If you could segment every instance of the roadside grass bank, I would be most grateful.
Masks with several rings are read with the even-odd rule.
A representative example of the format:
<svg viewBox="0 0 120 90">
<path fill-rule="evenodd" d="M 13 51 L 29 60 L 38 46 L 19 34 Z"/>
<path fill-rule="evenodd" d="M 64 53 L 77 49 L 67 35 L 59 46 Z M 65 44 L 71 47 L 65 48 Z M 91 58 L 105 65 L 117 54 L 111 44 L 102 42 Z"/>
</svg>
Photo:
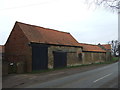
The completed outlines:
<svg viewBox="0 0 120 90">
<path fill-rule="evenodd" d="M 94 63 L 86 64 L 76 65 L 64 67 L 60 68 L 50 69 L 45 70 L 33 71 L 26 74 L 37 74 L 47 72 L 58 70 L 66 69 L 73 68 L 83 67 L 88 66 L 98 65 L 103 64 L 111 64 L 116 62 L 119 61 L 119 57 L 112 57 L 111 60 L 103 62 Z"/>
</svg>

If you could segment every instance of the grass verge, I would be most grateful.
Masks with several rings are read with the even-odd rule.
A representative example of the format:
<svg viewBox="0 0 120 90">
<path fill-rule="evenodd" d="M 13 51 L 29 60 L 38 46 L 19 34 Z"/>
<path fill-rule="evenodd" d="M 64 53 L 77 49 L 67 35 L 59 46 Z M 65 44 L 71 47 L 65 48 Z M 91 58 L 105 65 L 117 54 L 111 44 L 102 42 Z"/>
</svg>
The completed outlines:
<svg viewBox="0 0 120 90">
<path fill-rule="evenodd" d="M 87 64 L 83 64 L 79 65 L 69 66 L 61 68 L 50 69 L 37 71 L 33 71 L 28 73 L 29 74 L 35 74 L 47 72 L 58 70 L 60 70 L 70 68 L 75 68 L 80 67 L 93 65 L 106 64 L 111 64 L 118 61 L 120 59 L 117 57 L 112 57 L 112 59 L 108 61 L 95 63 Z"/>
</svg>

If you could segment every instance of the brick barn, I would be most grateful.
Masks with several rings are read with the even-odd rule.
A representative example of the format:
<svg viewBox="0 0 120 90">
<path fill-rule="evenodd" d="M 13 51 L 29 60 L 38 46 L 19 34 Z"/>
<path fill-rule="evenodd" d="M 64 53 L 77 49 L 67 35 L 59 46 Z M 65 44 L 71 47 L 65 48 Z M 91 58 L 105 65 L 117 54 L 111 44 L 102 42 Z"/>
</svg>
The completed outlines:
<svg viewBox="0 0 120 90">
<path fill-rule="evenodd" d="M 99 62 L 103 62 L 111 59 L 111 47 L 109 44 L 103 45 L 100 44 L 96 45 L 81 43 L 77 42 L 73 36 L 69 33 L 55 30 L 27 24 L 19 22 L 16 22 L 13 28 L 5 45 L 5 61 L 9 62 L 10 63 L 14 63 L 19 66 L 17 66 L 17 73 L 28 72 L 34 71 L 37 70 L 41 70 L 51 68 L 56 68 L 74 65 L 87 64 L 89 64 Z M 23 68 L 19 67 L 21 62 L 24 66 Z"/>
<path fill-rule="evenodd" d="M 82 64 L 83 62 L 79 56 L 82 51 L 82 46 L 79 45 L 79 44 L 70 33 L 64 32 L 59 31 L 51 29 L 40 27 L 19 22 L 16 22 L 10 35 L 5 45 L 5 60 L 9 61 L 14 63 L 23 62 L 25 63 L 24 72 L 30 72 L 34 70 L 41 70 L 51 68 L 55 68 L 67 66 L 71 65 Z"/>
</svg>

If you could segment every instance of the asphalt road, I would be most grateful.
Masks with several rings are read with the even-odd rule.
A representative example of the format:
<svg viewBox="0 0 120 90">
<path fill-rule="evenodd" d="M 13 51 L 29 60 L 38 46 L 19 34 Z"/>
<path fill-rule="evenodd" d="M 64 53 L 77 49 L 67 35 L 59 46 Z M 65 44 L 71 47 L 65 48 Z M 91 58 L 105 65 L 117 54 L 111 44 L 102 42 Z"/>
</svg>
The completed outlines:
<svg viewBox="0 0 120 90">
<path fill-rule="evenodd" d="M 84 72 L 71 75 L 60 78 L 58 78 L 54 80 L 52 80 L 45 82 L 34 84 L 31 85 L 26 87 L 27 88 L 118 88 L 118 63 L 119 62 L 115 63 L 99 68 Z"/>
</svg>

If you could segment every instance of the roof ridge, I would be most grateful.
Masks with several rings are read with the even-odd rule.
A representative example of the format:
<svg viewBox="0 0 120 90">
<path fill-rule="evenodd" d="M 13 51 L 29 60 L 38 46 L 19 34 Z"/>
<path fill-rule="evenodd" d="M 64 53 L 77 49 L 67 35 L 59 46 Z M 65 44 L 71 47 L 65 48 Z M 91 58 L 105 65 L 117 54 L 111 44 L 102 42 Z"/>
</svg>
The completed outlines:
<svg viewBox="0 0 120 90">
<path fill-rule="evenodd" d="M 88 45 L 99 46 L 97 45 L 85 43 L 78 43 L 80 44 L 84 44 Z"/>
<path fill-rule="evenodd" d="M 83 44 L 83 50 L 85 51 L 89 51 L 100 52 L 106 52 L 106 51 L 102 49 L 97 45 L 89 44 L 83 43 L 79 43 L 79 44 Z M 82 45 L 81 45 L 81 46 L 82 46 Z"/>
<path fill-rule="evenodd" d="M 78 41 L 69 33 L 56 30 L 42 27 L 34 25 L 24 23 L 16 21 L 15 25 L 17 24 L 21 29 L 24 33 L 26 37 L 27 37 L 30 42 L 33 41 L 37 43 L 41 43 L 52 44 L 57 44 L 66 45 L 75 46 L 79 46 L 78 43 Z"/>
<path fill-rule="evenodd" d="M 112 45 L 110 44 L 100 44 L 103 45 Z"/>
<path fill-rule="evenodd" d="M 18 23 L 22 24 L 35 27 L 42 28 L 46 30 L 50 30 L 62 33 L 71 34 L 68 32 L 66 32 L 53 29 L 49 28 L 47 28 L 40 26 L 29 24 L 21 22 L 16 21 L 16 23 L 20 24 Z"/>
</svg>

